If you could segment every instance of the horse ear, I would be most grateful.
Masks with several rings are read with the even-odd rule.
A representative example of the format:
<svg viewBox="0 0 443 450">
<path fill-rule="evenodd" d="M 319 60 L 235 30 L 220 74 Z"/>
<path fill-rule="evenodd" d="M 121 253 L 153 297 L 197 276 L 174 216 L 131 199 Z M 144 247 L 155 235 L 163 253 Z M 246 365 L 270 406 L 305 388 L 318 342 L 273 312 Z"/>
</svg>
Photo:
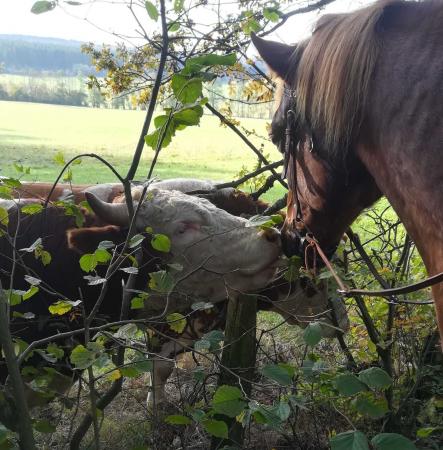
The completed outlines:
<svg viewBox="0 0 443 450">
<path fill-rule="evenodd" d="M 289 72 L 291 64 L 290 63 L 291 59 L 290 58 L 296 47 L 264 39 L 259 37 L 255 33 L 251 32 L 251 38 L 253 43 L 262 58 L 272 71 L 273 71 L 281 78 L 285 79 Z"/>
</svg>

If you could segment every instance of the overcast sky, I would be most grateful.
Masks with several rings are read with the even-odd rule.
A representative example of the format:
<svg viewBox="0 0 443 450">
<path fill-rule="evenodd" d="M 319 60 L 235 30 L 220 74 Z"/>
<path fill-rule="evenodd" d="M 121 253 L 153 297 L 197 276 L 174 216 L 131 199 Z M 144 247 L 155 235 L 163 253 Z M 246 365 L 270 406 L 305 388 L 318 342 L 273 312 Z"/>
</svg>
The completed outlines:
<svg viewBox="0 0 443 450">
<path fill-rule="evenodd" d="M 114 32 L 128 36 L 136 36 L 136 24 L 127 7 L 123 5 L 121 1 L 114 1 L 90 0 L 86 6 L 77 6 L 57 7 L 52 11 L 39 15 L 32 14 L 30 10 L 36 0 L 0 0 L 0 34 L 18 34 L 61 38 L 112 44 L 118 40 L 111 32 Z M 292 43 L 308 35 L 318 15 L 314 14 L 296 16 L 290 19 L 285 26 L 272 36 L 274 39 Z M 372 0 L 337 0 L 331 5 L 324 9 L 321 13 L 330 12 L 345 12 L 359 7 L 370 2 Z M 149 19 L 145 11 L 139 9 L 139 17 L 147 28 L 155 26 L 153 21 Z"/>
</svg>

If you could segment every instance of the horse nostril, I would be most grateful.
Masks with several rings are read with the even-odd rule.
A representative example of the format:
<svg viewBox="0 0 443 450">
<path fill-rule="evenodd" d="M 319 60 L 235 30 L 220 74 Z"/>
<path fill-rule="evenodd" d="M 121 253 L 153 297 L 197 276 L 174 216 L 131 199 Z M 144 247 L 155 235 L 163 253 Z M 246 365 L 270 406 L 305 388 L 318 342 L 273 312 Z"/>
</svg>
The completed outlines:
<svg viewBox="0 0 443 450">
<path fill-rule="evenodd" d="M 281 238 L 282 242 L 282 249 L 284 254 L 288 257 L 295 256 L 293 255 L 302 256 L 303 254 L 303 245 L 302 241 L 298 235 L 290 231 L 282 232 Z"/>
</svg>

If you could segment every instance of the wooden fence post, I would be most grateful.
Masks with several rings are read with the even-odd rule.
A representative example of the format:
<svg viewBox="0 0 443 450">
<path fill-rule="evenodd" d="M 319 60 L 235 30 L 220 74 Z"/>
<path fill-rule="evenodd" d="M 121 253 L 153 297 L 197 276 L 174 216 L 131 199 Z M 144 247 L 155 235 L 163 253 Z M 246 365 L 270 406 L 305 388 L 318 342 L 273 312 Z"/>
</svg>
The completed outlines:
<svg viewBox="0 0 443 450">
<path fill-rule="evenodd" d="M 219 385 L 230 385 L 239 387 L 248 397 L 251 392 L 251 382 L 254 376 L 256 357 L 256 322 L 257 300 L 255 296 L 249 295 L 245 295 L 235 299 L 230 299 L 228 304 L 224 346 L 221 362 L 222 362 Z M 211 450 L 219 449 L 226 445 L 242 448 L 244 434 L 244 430 L 241 424 L 237 422 L 235 418 L 231 418 L 224 416 L 220 416 L 220 420 L 222 420 L 228 425 L 229 433 L 229 439 L 212 438 Z"/>
</svg>

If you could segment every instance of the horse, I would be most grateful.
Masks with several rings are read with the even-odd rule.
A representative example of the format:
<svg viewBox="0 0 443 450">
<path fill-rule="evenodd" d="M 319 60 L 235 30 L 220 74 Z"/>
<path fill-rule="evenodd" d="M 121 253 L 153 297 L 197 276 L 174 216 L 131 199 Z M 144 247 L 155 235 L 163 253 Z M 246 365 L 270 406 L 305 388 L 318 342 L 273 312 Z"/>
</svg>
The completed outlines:
<svg viewBox="0 0 443 450">
<path fill-rule="evenodd" d="M 383 195 L 388 199 L 414 241 L 430 277 L 443 271 L 443 2 L 439 0 L 416 1 L 384 0 L 350 13 L 326 15 L 319 19 L 310 37 L 294 46 L 266 40 L 253 34 L 252 40 L 260 55 L 281 82 L 282 86 L 278 105 L 272 121 L 270 138 L 286 154 L 288 186 L 288 213 L 283 232 L 286 252 L 292 254 L 300 250 L 300 236 L 307 232 L 311 233 L 325 253 L 332 253 L 346 229 L 360 213 Z M 443 286 L 441 282 L 432 286 L 433 296 L 441 342 L 443 347 Z"/>
</svg>

